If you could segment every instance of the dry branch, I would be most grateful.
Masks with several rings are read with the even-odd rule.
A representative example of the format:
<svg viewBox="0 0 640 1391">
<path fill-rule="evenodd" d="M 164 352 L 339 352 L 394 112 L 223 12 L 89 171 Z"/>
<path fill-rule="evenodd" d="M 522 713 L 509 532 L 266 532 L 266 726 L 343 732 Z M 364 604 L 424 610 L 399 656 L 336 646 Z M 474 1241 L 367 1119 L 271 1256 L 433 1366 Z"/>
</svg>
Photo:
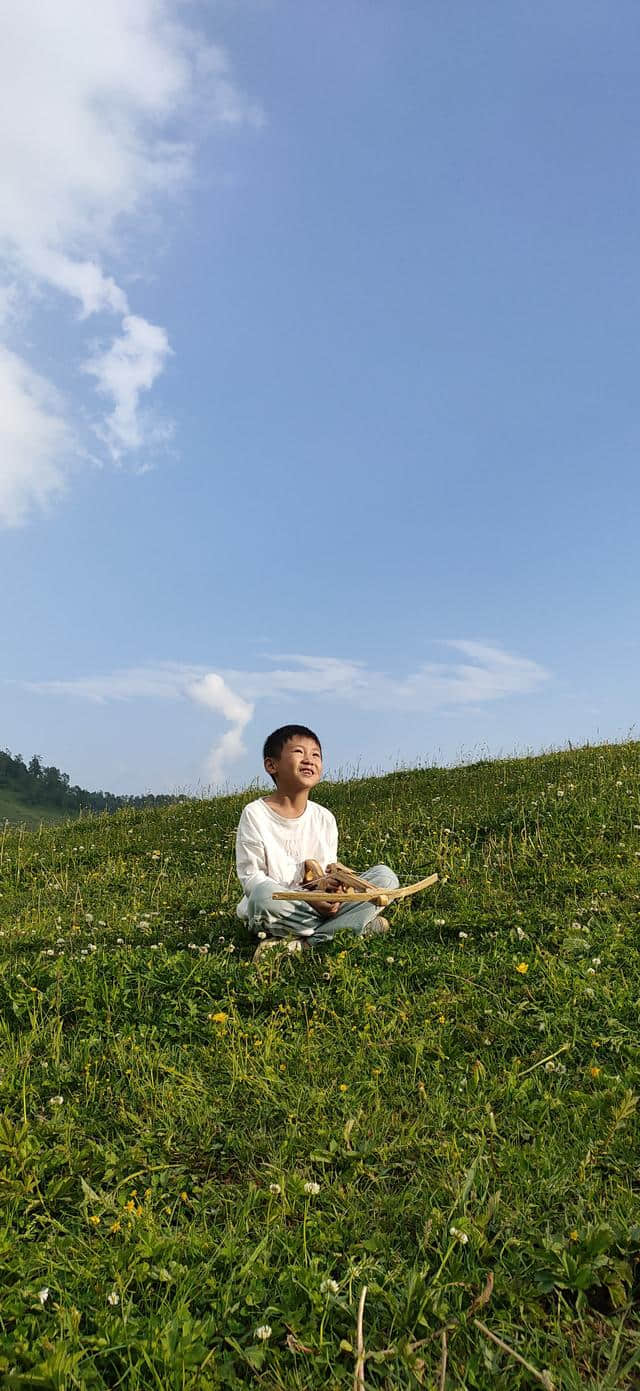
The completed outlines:
<svg viewBox="0 0 640 1391">
<path fill-rule="evenodd" d="M 441 1333 L 442 1353 L 440 1366 L 440 1370 L 438 1386 L 438 1391 L 445 1391 L 446 1383 L 447 1357 L 447 1335 L 446 1328 L 443 1328 Z"/>
<path fill-rule="evenodd" d="M 357 1319 L 356 1342 L 356 1363 L 354 1375 L 354 1391 L 365 1391 L 365 1379 L 364 1372 L 366 1355 L 364 1344 L 363 1323 L 364 1307 L 367 1291 L 366 1284 L 362 1289 L 360 1296 Z"/>
<path fill-rule="evenodd" d="M 548 1391 L 554 1391 L 554 1385 L 550 1375 L 546 1370 L 541 1372 L 525 1359 L 514 1349 L 479 1320 L 475 1317 L 473 1322 L 480 1331 L 503 1351 L 519 1363 Z"/>
</svg>

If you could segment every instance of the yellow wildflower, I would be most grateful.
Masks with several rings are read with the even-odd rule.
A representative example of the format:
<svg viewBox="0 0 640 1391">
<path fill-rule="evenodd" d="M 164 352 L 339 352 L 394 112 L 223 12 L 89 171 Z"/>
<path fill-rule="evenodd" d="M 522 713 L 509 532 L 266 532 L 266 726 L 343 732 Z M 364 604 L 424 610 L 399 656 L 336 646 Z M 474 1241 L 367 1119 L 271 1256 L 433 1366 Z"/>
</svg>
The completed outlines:
<svg viewBox="0 0 640 1391">
<path fill-rule="evenodd" d="M 597 1066 L 591 1066 L 589 1069 L 590 1076 L 593 1078 L 597 1078 L 601 1073 L 601 1068 Z"/>
<path fill-rule="evenodd" d="M 181 1202 L 185 1203 L 189 1201 L 188 1194 L 186 1191 L 181 1191 L 180 1196 Z"/>
<path fill-rule="evenodd" d="M 573 1229 L 569 1234 L 569 1237 L 572 1242 L 577 1242 L 579 1239 L 579 1235 L 577 1229 Z"/>
<path fill-rule="evenodd" d="M 524 962 L 520 962 L 516 967 L 517 972 L 523 975 L 528 972 L 528 963 Z"/>
<path fill-rule="evenodd" d="M 124 1210 L 129 1213 L 133 1213 L 135 1208 L 135 1204 L 131 1199 L 125 1205 Z"/>
<path fill-rule="evenodd" d="M 220 1023 L 225 1023 L 228 1018 L 228 1014 L 223 1011 L 219 1011 L 214 1013 L 210 1013 L 208 1017 L 211 1022 Z"/>
<path fill-rule="evenodd" d="M 96 1215 L 91 1215 L 89 1218 L 89 1222 L 96 1228 L 101 1222 L 100 1216 Z"/>
<path fill-rule="evenodd" d="M 340 1084 L 339 1088 L 340 1092 L 346 1092 L 348 1088 L 346 1084 L 342 1083 L 344 1084 Z"/>
<path fill-rule="evenodd" d="M 110 1229 L 109 1229 L 111 1233 L 115 1234 L 121 1230 L 121 1224 L 119 1220 L 115 1220 L 111 1225 Z"/>
</svg>

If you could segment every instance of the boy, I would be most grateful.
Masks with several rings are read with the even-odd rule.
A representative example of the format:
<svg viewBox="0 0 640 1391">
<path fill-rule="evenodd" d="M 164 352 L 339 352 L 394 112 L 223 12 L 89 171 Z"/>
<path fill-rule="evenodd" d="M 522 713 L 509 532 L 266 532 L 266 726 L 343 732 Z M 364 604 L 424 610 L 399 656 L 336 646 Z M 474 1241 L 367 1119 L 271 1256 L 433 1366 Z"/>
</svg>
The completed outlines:
<svg viewBox="0 0 640 1391">
<path fill-rule="evenodd" d="M 360 936 L 389 929 L 373 903 L 359 902 L 353 906 L 323 901 L 319 894 L 317 907 L 303 901 L 272 899 L 273 892 L 302 885 L 306 860 L 318 860 L 323 870 L 337 859 L 338 835 L 335 817 L 325 808 L 309 800 L 309 793 L 322 778 L 322 751 L 319 739 L 312 730 L 301 725 L 285 725 L 268 736 L 263 748 L 264 768 L 274 781 L 275 789 L 269 796 L 250 802 L 242 812 L 236 838 L 236 870 L 245 894 L 237 909 L 238 916 L 248 920 L 249 930 L 264 938 L 255 955 L 287 938 L 290 950 L 300 950 L 303 942 L 313 945 L 329 941 L 338 929 L 348 928 Z M 361 876 L 383 890 L 398 887 L 398 878 L 385 865 L 376 865 Z"/>
</svg>

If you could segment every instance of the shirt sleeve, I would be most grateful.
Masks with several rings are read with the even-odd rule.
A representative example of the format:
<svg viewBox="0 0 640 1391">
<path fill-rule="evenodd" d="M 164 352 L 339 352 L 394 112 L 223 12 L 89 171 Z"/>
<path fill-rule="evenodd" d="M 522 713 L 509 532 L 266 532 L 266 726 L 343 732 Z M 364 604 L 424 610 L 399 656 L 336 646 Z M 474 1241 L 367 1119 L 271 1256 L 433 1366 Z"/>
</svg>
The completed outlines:
<svg viewBox="0 0 640 1391">
<path fill-rule="evenodd" d="M 329 812 L 329 823 L 327 829 L 328 834 L 329 850 L 326 863 L 328 864 L 337 862 L 338 856 L 338 828 L 334 815 Z"/>
<path fill-rule="evenodd" d="M 265 846 L 258 829 L 245 808 L 241 815 L 236 835 L 236 861 L 237 875 L 247 897 L 257 885 L 269 877 L 267 873 L 267 859 Z"/>
</svg>

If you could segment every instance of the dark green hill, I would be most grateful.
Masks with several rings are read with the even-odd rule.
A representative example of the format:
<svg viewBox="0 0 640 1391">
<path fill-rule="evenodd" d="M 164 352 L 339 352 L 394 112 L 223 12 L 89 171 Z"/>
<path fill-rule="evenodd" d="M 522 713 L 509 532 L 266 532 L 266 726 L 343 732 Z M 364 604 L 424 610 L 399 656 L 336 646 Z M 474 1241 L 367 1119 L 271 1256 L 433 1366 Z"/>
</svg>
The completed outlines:
<svg viewBox="0 0 640 1391">
<path fill-rule="evenodd" d="M 167 794 L 132 796 L 120 796 L 102 791 L 90 791 L 70 784 L 69 776 L 54 766 L 45 766 L 39 755 L 34 755 L 27 766 L 21 755 L 13 755 L 7 750 L 0 750 L 0 823 L 20 824 L 32 829 L 44 823 L 52 823 L 75 817 L 83 812 L 113 812 L 125 806 L 139 807 L 171 804 L 182 799 Z"/>
</svg>

